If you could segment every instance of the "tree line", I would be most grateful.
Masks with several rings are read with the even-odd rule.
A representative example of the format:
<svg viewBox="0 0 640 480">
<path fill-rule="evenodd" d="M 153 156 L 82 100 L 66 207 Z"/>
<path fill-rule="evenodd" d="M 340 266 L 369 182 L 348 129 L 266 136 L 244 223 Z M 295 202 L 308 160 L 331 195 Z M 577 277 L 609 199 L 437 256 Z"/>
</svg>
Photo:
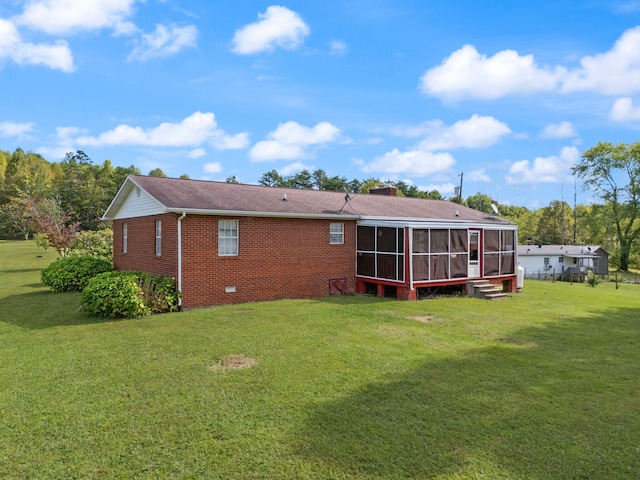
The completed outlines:
<svg viewBox="0 0 640 480">
<path fill-rule="evenodd" d="M 600 245 L 612 255 L 611 263 L 623 270 L 640 263 L 640 248 L 637 241 L 640 231 L 640 143 L 615 145 L 602 142 L 584 152 L 582 159 L 574 168 L 574 173 L 601 203 L 572 206 L 561 200 L 554 200 L 547 206 L 535 209 L 498 203 L 488 195 L 479 192 L 461 200 L 464 205 L 493 215 L 492 204 L 496 205 L 500 216 L 518 224 L 520 244 L 567 244 Z M 36 233 L 43 233 L 44 224 L 54 225 L 56 234 L 73 239 L 78 230 L 94 231 L 111 227 L 100 219 L 128 174 L 141 174 L 137 166 L 114 167 L 109 159 L 97 165 L 83 151 L 69 152 L 61 162 L 49 162 L 39 154 L 18 149 L 12 152 L 0 150 L 0 238 L 27 238 Z M 371 188 L 385 184 L 395 186 L 401 196 L 460 202 L 459 197 L 445 198 L 436 190 L 425 191 L 401 181 L 384 181 L 374 178 L 362 180 L 330 175 L 321 168 L 314 171 L 304 170 L 284 177 L 274 170 L 263 173 L 259 180 L 260 185 L 294 188 L 368 193 Z M 157 167 L 147 174 L 156 176 L 167 176 Z M 236 176 L 226 178 L 228 183 L 240 183 Z M 190 178 L 185 174 L 179 178 Z"/>
</svg>

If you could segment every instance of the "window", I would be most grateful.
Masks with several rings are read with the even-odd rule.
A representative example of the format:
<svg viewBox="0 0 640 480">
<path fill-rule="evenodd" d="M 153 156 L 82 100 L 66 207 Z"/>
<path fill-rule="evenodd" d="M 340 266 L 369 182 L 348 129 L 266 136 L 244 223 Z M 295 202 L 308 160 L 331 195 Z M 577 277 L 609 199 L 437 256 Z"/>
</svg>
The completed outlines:
<svg viewBox="0 0 640 480">
<path fill-rule="evenodd" d="M 404 277 L 404 228 L 375 226 L 357 226 L 357 275 L 385 279 L 403 281 Z"/>
<path fill-rule="evenodd" d="M 330 223 L 330 244 L 344 244 L 344 223 Z"/>
<path fill-rule="evenodd" d="M 561 256 L 558 258 L 558 262 L 561 263 L 565 262 L 564 261 L 564 257 L 562 256 Z"/>
<path fill-rule="evenodd" d="M 127 245 L 128 227 L 127 223 L 123 223 L 122 228 L 122 253 L 127 253 Z"/>
<path fill-rule="evenodd" d="M 219 256 L 238 256 L 238 220 L 219 220 L 218 229 L 218 252 Z"/>
<path fill-rule="evenodd" d="M 484 230 L 484 256 L 483 271 L 485 277 L 497 276 L 515 273 L 515 230 Z"/>
<path fill-rule="evenodd" d="M 413 228 L 412 259 L 413 277 L 415 281 L 443 280 L 455 278 L 465 278 L 468 274 L 468 252 L 469 246 L 467 229 L 423 229 Z"/>
<path fill-rule="evenodd" d="M 162 229 L 162 224 L 161 220 L 156 220 L 155 246 L 155 252 L 156 256 L 161 256 L 161 251 Z"/>
</svg>

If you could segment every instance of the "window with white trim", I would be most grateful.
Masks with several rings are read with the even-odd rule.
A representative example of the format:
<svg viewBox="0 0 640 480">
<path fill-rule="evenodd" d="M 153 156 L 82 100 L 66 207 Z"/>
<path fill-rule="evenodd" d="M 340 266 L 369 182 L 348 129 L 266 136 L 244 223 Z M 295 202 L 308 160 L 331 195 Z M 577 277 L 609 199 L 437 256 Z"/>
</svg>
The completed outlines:
<svg viewBox="0 0 640 480">
<path fill-rule="evenodd" d="M 238 256 L 238 221 L 234 220 L 220 219 L 218 225 L 218 252 L 219 256 Z"/>
<path fill-rule="evenodd" d="M 330 244 L 344 244 L 344 223 L 330 223 Z"/>
<path fill-rule="evenodd" d="M 127 246 L 128 236 L 128 227 L 127 223 L 123 223 L 122 228 L 122 253 L 127 253 L 127 249 L 128 245 Z"/>
<path fill-rule="evenodd" d="M 155 241 L 155 255 L 157 256 L 161 256 L 162 231 L 162 221 L 160 220 L 156 220 Z"/>
</svg>

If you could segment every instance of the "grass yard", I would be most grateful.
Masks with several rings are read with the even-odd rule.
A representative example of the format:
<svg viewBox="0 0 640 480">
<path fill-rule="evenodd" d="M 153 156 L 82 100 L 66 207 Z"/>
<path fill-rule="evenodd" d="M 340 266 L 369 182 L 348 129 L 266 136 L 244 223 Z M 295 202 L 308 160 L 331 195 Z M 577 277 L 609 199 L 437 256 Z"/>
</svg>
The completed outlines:
<svg viewBox="0 0 640 480">
<path fill-rule="evenodd" d="M 0 242 L 0 478 L 75 479 L 150 478 L 291 479 L 640 479 L 640 285 L 603 283 L 594 288 L 578 284 L 527 281 L 523 292 L 497 302 L 466 298 L 440 298 L 413 303 L 361 297 L 340 297 L 308 301 L 296 300 L 201 309 L 134 320 L 108 321 L 89 318 L 78 312 L 79 294 L 50 294 L 39 284 L 39 271 L 56 257 L 55 252 L 38 250 L 33 242 Z M 221 361 L 235 354 L 229 365 Z"/>
</svg>

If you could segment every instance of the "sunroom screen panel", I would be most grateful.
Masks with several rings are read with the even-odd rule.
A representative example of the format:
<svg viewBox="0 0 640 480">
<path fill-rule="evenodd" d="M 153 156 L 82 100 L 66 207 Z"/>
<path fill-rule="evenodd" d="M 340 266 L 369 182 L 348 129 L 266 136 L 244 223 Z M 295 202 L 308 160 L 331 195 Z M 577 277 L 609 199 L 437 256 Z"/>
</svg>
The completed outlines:
<svg viewBox="0 0 640 480">
<path fill-rule="evenodd" d="M 449 278 L 449 255 L 430 255 L 430 262 L 431 280 L 443 280 Z"/>
<path fill-rule="evenodd" d="M 396 267 L 396 255 L 377 254 L 377 278 L 383 278 L 388 279 L 395 280 L 397 276 Z"/>
<path fill-rule="evenodd" d="M 431 238 L 430 253 L 447 253 L 449 250 L 449 229 L 431 229 Z"/>
<path fill-rule="evenodd" d="M 429 253 L 429 230 L 421 229 L 413 229 L 413 238 L 412 253 Z"/>
<path fill-rule="evenodd" d="M 425 255 L 415 255 L 412 257 L 413 267 L 413 275 L 414 281 L 424 281 L 429 280 L 429 257 Z"/>
<path fill-rule="evenodd" d="M 371 253 L 365 253 L 359 252 L 357 256 L 357 274 L 362 276 L 375 277 L 375 254 Z"/>
<path fill-rule="evenodd" d="M 512 274 L 515 272 L 515 268 L 514 253 L 502 253 L 501 256 L 501 274 L 505 275 L 506 274 Z"/>
<path fill-rule="evenodd" d="M 451 242 L 450 251 L 453 252 L 468 252 L 468 230 L 464 229 L 451 229 L 450 232 L 450 244 Z"/>
<path fill-rule="evenodd" d="M 450 258 L 450 264 L 451 274 L 450 278 L 466 278 L 468 275 L 468 254 L 452 254 Z"/>
</svg>

